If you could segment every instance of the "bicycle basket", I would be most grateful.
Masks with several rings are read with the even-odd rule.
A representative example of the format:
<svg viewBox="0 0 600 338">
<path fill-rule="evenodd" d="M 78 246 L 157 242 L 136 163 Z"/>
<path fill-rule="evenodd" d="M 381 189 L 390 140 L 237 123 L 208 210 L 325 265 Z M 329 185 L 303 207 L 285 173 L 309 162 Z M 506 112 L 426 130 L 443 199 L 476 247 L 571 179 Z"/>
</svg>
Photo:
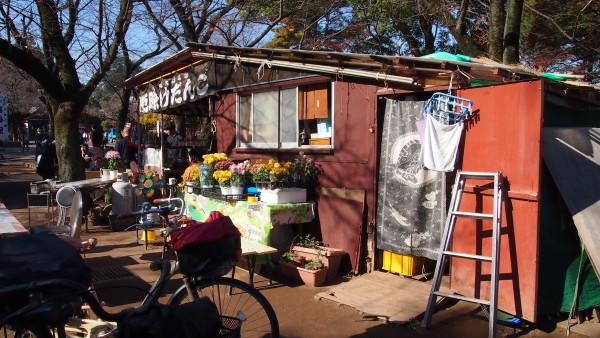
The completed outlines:
<svg viewBox="0 0 600 338">
<path fill-rule="evenodd" d="M 240 237 L 231 237 L 225 239 L 208 242 L 200 244 L 196 244 L 188 245 L 176 251 L 177 256 L 181 273 L 188 276 L 222 276 L 228 273 L 235 265 L 241 254 L 241 241 Z"/>
<path fill-rule="evenodd" d="M 240 319 L 233 317 L 221 316 L 221 326 L 219 330 L 218 338 L 238 338 L 242 335 L 240 333 L 242 322 Z"/>
</svg>

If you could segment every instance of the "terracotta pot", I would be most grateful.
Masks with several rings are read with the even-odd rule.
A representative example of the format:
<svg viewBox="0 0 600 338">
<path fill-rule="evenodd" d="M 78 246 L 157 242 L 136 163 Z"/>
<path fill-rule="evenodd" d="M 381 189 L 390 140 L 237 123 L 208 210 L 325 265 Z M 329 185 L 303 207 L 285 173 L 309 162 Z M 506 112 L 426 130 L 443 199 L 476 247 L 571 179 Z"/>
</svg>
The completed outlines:
<svg viewBox="0 0 600 338">
<path fill-rule="evenodd" d="M 327 268 L 328 266 L 327 281 L 336 277 L 338 272 L 340 263 L 342 258 L 345 253 L 344 250 L 335 248 L 327 247 L 320 247 L 321 255 L 320 259 Z M 304 247 L 294 246 L 291 251 L 299 255 L 305 257 L 308 261 L 312 260 L 317 257 L 317 250 L 312 248 L 308 248 Z"/>
<path fill-rule="evenodd" d="M 325 282 L 327 275 L 328 268 L 326 267 L 322 269 L 316 270 L 310 270 L 299 267 L 289 262 L 281 262 L 280 267 L 282 275 L 295 280 L 302 281 L 304 284 L 312 286 L 320 286 Z"/>
</svg>

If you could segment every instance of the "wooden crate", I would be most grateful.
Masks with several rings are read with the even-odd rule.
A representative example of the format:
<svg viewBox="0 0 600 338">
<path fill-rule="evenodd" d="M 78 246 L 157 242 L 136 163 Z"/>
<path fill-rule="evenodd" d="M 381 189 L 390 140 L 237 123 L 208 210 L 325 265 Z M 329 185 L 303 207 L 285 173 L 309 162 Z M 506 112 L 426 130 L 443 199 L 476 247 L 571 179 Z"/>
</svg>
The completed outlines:
<svg viewBox="0 0 600 338">
<path fill-rule="evenodd" d="M 309 144 L 312 145 L 330 145 L 331 143 L 331 138 L 329 137 L 325 137 L 323 138 L 312 138 L 309 140 Z"/>
</svg>

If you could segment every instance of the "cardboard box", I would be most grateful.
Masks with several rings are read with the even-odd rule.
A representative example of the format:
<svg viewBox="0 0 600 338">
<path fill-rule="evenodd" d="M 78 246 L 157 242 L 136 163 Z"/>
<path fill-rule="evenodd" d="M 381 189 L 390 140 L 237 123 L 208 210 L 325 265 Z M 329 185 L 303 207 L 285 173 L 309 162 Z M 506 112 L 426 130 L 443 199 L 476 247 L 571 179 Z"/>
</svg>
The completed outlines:
<svg viewBox="0 0 600 338">
<path fill-rule="evenodd" d="M 330 145 L 331 143 L 331 138 L 329 137 L 324 137 L 322 138 L 312 138 L 309 140 L 309 144 L 312 145 Z"/>
<path fill-rule="evenodd" d="M 280 188 L 276 189 L 268 189 L 260 190 L 260 201 L 270 204 L 293 203 L 301 203 L 306 202 L 306 189 L 296 188 Z"/>
<path fill-rule="evenodd" d="M 408 255 L 397 254 L 389 251 L 383 251 L 382 256 L 382 269 L 391 272 L 400 274 L 406 276 L 412 276 L 427 272 L 432 272 L 435 267 L 434 261 L 424 257 Z"/>
</svg>

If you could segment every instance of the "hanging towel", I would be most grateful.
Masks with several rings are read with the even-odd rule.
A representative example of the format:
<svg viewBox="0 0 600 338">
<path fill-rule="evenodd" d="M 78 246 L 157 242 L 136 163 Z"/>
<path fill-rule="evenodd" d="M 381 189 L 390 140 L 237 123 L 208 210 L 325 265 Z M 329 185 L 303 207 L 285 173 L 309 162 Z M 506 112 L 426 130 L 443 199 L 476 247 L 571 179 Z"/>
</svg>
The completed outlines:
<svg viewBox="0 0 600 338">
<path fill-rule="evenodd" d="M 454 166 L 463 128 L 462 122 L 450 125 L 446 125 L 439 122 L 435 118 L 428 114 L 426 117 L 425 133 L 422 144 L 420 157 L 422 165 L 431 170 L 447 172 L 454 170 Z"/>
</svg>

